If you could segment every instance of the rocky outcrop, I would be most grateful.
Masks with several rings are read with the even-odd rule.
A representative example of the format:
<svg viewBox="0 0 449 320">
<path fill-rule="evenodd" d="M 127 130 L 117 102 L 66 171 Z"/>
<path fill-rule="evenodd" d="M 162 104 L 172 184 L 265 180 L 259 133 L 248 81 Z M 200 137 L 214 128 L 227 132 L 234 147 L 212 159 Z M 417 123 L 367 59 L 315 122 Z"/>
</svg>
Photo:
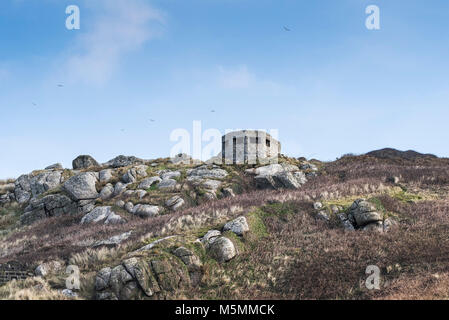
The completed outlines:
<svg viewBox="0 0 449 320">
<path fill-rule="evenodd" d="M 188 288 L 191 284 L 188 268 L 182 259 L 168 253 L 157 253 L 146 251 L 135 252 L 130 258 L 125 260 L 119 265 L 113 268 L 105 268 L 98 272 L 95 284 L 96 298 L 99 300 L 122 300 L 145 299 L 162 299 L 172 292 L 179 289 Z M 196 259 L 185 259 L 188 263 L 192 260 L 197 260 Z"/>
<path fill-rule="evenodd" d="M 89 155 L 81 155 L 72 161 L 72 166 L 74 170 L 85 169 L 87 169 L 93 167 L 97 167 L 100 165 L 99 164 L 94 158 Z"/>
<path fill-rule="evenodd" d="M 21 217 L 21 223 L 27 225 L 39 220 L 50 217 L 60 216 L 66 214 L 74 214 L 79 212 L 79 206 L 68 197 L 64 195 L 60 194 L 55 194 L 53 195 L 49 195 L 42 198 L 38 198 L 31 200 L 30 204 L 25 208 L 25 212 Z"/>
<path fill-rule="evenodd" d="M 30 182 L 33 176 L 29 174 L 27 174 L 19 177 L 15 182 L 15 189 L 14 191 L 17 202 L 21 204 L 25 203 L 29 201 L 31 197 L 31 186 Z"/>
<path fill-rule="evenodd" d="M 59 186 L 61 183 L 62 178 L 61 171 L 47 171 L 39 174 L 30 179 L 30 186 L 31 192 L 33 197 L 42 194 Z"/>
</svg>

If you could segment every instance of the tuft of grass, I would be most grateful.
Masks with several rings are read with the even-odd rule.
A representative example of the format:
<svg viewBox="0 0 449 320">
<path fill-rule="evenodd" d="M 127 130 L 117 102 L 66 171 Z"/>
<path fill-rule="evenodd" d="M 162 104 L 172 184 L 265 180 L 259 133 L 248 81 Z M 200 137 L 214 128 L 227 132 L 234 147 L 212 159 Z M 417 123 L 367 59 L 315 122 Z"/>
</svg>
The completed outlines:
<svg viewBox="0 0 449 320">
<path fill-rule="evenodd" d="M 61 292 L 50 287 L 50 286 L 44 279 L 37 277 L 36 277 L 18 281 L 14 280 L 9 282 L 3 286 L 0 287 L 0 299 L 3 300 L 69 300 Z"/>
</svg>

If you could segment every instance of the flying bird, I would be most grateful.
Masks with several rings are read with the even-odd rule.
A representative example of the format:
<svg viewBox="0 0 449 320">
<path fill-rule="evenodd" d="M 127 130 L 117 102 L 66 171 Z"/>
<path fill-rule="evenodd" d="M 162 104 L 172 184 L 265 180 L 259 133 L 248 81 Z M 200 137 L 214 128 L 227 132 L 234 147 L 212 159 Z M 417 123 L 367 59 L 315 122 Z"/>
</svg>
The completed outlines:
<svg viewBox="0 0 449 320">
<path fill-rule="evenodd" d="M 212 113 L 215 113 L 215 110 L 211 110 Z"/>
<path fill-rule="evenodd" d="M 155 122 L 155 120 L 154 119 L 150 119 L 150 122 Z"/>
<path fill-rule="evenodd" d="M 59 84 L 56 86 L 60 87 L 64 87 L 64 85 L 63 84 Z"/>
<path fill-rule="evenodd" d="M 32 102 L 33 106 L 37 106 L 37 104 L 33 102 L 33 104 Z"/>
<path fill-rule="evenodd" d="M 288 32 L 291 31 L 288 27 L 284 26 L 284 30 Z"/>
</svg>

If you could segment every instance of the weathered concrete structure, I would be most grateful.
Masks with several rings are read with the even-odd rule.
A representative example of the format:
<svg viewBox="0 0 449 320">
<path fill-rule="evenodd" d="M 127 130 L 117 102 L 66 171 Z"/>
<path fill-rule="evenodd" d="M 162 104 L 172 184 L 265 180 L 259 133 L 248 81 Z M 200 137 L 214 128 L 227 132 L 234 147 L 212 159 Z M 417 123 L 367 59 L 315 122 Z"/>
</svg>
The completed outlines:
<svg viewBox="0 0 449 320">
<path fill-rule="evenodd" d="M 228 133 L 222 137 L 222 160 L 224 164 L 258 164 L 277 163 L 281 148 L 281 144 L 269 134 L 263 131 L 253 130 L 242 130 Z"/>
</svg>

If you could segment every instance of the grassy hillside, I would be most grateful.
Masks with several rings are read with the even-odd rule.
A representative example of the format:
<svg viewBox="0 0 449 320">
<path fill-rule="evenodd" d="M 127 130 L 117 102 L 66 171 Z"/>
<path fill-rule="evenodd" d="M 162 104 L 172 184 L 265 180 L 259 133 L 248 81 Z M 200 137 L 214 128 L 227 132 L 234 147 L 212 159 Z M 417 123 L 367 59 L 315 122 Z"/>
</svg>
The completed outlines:
<svg viewBox="0 0 449 320">
<path fill-rule="evenodd" d="M 222 166 L 229 174 L 224 183 L 235 191 L 235 197 L 222 197 L 218 190 L 217 199 L 205 201 L 201 196 L 201 190 L 196 190 L 200 196 L 192 197 L 191 190 L 182 188 L 167 195 L 159 190 L 149 188 L 145 203 L 156 204 L 161 203 L 174 194 L 181 194 L 188 202 L 180 211 L 167 211 L 155 217 L 143 219 L 116 207 L 117 212 L 126 217 L 127 223 L 115 225 L 96 224 L 90 225 L 79 224 L 83 214 L 73 214 L 47 218 L 26 226 L 20 224 L 19 219 L 24 208 L 14 203 L 3 206 L 0 211 L 0 264 L 14 261 L 31 270 L 43 262 L 57 260 L 66 265 L 78 265 L 81 273 L 81 289 L 78 293 L 78 299 L 95 299 L 95 277 L 101 269 L 118 265 L 135 250 L 164 237 L 177 235 L 176 241 L 157 246 L 157 254 L 166 255 L 179 246 L 187 246 L 201 259 L 201 280 L 196 286 L 189 285 L 168 292 L 163 298 L 176 299 L 443 299 L 449 298 L 449 160 L 430 157 L 416 159 L 350 155 L 329 163 L 317 163 L 319 173 L 297 190 L 257 190 L 252 177 L 245 172 L 248 167 Z M 48 276 L 12 282 L 0 287 L 0 299 L 30 298 L 62 298 L 60 291 L 65 288 L 65 268 Z M 390 217 L 396 224 L 387 232 L 345 230 L 333 210 L 337 206 L 342 213 L 348 212 L 353 202 L 364 197 L 385 217 Z M 222 233 L 233 242 L 238 254 L 229 262 L 219 262 L 195 241 L 212 229 L 222 230 L 223 224 L 239 216 L 245 216 L 250 230 L 240 236 L 228 231 Z M 375 265 L 381 269 L 381 290 L 369 290 L 364 286 L 366 266 Z M 131 235 L 117 247 L 93 246 L 97 242 L 132 230 Z M 182 172 L 178 182 L 183 184 L 188 167 L 162 164 L 149 170 L 176 169 Z M 329 220 L 320 219 L 314 205 L 318 201 L 329 215 Z M 301 165 L 301 160 L 282 158 L 283 162 Z M 129 168 L 121 168 L 115 177 L 116 181 Z M 116 205 L 98 199 L 96 205 Z"/>
</svg>

